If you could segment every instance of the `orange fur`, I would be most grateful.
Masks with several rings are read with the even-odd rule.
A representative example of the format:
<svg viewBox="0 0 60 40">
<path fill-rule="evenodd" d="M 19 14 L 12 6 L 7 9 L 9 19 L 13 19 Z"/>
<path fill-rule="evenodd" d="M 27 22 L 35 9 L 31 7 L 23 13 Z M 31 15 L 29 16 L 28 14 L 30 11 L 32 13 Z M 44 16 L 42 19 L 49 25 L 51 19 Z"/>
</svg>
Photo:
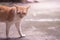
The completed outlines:
<svg viewBox="0 0 60 40">
<path fill-rule="evenodd" d="M 8 21 L 9 20 L 12 19 L 13 14 L 11 8 L 7 6 L 0 6 L 0 21 Z M 8 18 L 8 17 L 10 17 Z M 9 19 L 9 18 L 11 18 Z"/>
<path fill-rule="evenodd" d="M 12 21 L 14 16 L 14 12 L 13 11 L 17 10 L 17 14 L 21 14 L 19 15 L 21 19 L 23 17 L 27 14 L 28 7 L 18 6 L 16 7 L 18 8 L 12 7 L 4 6 L 0 6 L 0 21 Z M 19 11 L 19 12 L 18 13 L 18 11 Z"/>
<path fill-rule="evenodd" d="M 6 22 L 6 36 L 8 37 L 9 30 L 11 25 L 14 23 L 15 23 L 17 29 L 20 36 L 21 38 L 22 35 L 20 31 L 19 26 L 20 24 L 19 23 L 24 16 L 26 16 L 27 12 L 29 7 L 18 6 L 12 7 L 4 6 L 0 6 L 0 22 Z"/>
</svg>

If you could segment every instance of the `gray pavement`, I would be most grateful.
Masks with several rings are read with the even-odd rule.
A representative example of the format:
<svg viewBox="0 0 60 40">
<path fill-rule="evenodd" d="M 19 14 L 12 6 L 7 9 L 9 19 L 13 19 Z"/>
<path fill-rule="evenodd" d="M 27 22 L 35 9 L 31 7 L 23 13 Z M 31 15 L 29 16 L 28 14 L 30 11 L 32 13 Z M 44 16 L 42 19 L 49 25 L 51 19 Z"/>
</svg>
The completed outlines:
<svg viewBox="0 0 60 40">
<path fill-rule="evenodd" d="M 25 36 L 26 34 L 26 36 L 22 38 L 18 38 L 19 36 L 19 35 L 15 27 L 15 25 L 12 25 L 11 29 L 10 30 L 9 37 L 12 38 L 8 40 L 60 40 L 60 5 L 59 1 L 47 1 L 49 2 L 44 1 L 46 2 L 35 3 L 31 3 L 26 5 L 31 5 L 30 10 L 29 8 L 28 15 L 22 20 L 21 29 L 22 32 Z M 0 37 L 1 39 L 0 40 L 5 40 L 7 39 L 2 39 L 6 37 L 5 32 L 6 29 L 4 28 L 6 27 L 5 24 L 6 23 L 0 23 Z M 16 4 L 20 5 L 22 4 L 18 3 Z"/>
</svg>

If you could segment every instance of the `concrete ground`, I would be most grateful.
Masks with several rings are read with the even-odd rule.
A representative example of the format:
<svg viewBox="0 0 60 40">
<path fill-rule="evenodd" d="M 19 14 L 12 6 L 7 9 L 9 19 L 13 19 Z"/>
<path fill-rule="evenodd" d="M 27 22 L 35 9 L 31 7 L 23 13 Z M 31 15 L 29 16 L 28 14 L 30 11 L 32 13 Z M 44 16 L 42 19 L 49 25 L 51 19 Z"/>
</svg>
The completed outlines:
<svg viewBox="0 0 60 40">
<path fill-rule="evenodd" d="M 8 40 L 60 40 L 60 3 L 59 3 L 60 1 L 58 0 L 58 1 L 55 0 L 55 1 L 45 1 L 45 2 L 44 1 L 41 1 L 40 3 L 28 3 L 28 4 L 26 4 L 26 5 L 31 5 L 31 6 L 28 12 L 28 15 L 22 20 L 22 24 L 21 24 L 21 30 L 23 34 L 26 35 L 25 37 L 22 38 L 18 38 L 19 36 L 18 32 L 17 32 L 17 29 L 15 28 L 15 25 L 12 25 L 12 27 L 11 26 L 10 33 L 9 33 L 9 36 L 11 39 Z M 0 23 L 0 37 L 1 39 L 0 40 L 6 40 L 6 39 L 4 39 L 7 36 L 5 35 L 5 31 L 6 29 L 5 28 L 6 28 L 5 23 Z M 17 3 L 18 5 L 21 5 L 20 3 Z M 24 4 L 25 5 L 25 4 Z M 5 26 L 5 27 L 4 27 Z"/>
</svg>

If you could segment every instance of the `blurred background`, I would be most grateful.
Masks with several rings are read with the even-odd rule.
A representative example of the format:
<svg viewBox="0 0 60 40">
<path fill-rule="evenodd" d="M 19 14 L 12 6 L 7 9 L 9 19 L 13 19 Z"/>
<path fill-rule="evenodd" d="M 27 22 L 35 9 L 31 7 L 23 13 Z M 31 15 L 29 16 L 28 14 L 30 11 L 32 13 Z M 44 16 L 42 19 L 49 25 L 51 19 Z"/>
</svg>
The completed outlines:
<svg viewBox="0 0 60 40">
<path fill-rule="evenodd" d="M 24 17 L 21 22 L 21 31 L 23 35 L 27 35 L 26 36 L 25 38 L 22 38 L 22 40 L 60 40 L 60 0 L 4 0 L 0 0 L 1 1 L 0 4 L 1 5 L 8 5 L 9 6 L 15 3 L 16 4 L 22 6 L 26 6 L 30 5 L 31 6 L 29 10 L 28 9 L 28 13 L 27 16 Z M 12 25 L 11 29 L 10 30 L 9 37 L 12 37 L 10 38 L 14 37 L 13 38 L 18 37 L 19 37 L 19 35 L 16 28 L 15 29 L 15 25 Z M 0 38 L 5 38 L 6 36 L 5 34 L 6 30 L 5 32 L 6 28 L 5 23 L 0 23 Z M 19 40 L 20 40 L 20 39 L 19 38 Z"/>
</svg>

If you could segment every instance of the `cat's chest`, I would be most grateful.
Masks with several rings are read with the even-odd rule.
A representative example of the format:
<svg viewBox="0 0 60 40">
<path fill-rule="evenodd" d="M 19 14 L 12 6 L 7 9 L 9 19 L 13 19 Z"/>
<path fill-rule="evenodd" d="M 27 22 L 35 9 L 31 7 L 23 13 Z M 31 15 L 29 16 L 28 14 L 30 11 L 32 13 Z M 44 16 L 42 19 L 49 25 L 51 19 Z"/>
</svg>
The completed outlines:
<svg viewBox="0 0 60 40">
<path fill-rule="evenodd" d="M 15 15 L 13 22 L 18 22 L 22 19 L 20 17 L 16 16 Z"/>
</svg>

